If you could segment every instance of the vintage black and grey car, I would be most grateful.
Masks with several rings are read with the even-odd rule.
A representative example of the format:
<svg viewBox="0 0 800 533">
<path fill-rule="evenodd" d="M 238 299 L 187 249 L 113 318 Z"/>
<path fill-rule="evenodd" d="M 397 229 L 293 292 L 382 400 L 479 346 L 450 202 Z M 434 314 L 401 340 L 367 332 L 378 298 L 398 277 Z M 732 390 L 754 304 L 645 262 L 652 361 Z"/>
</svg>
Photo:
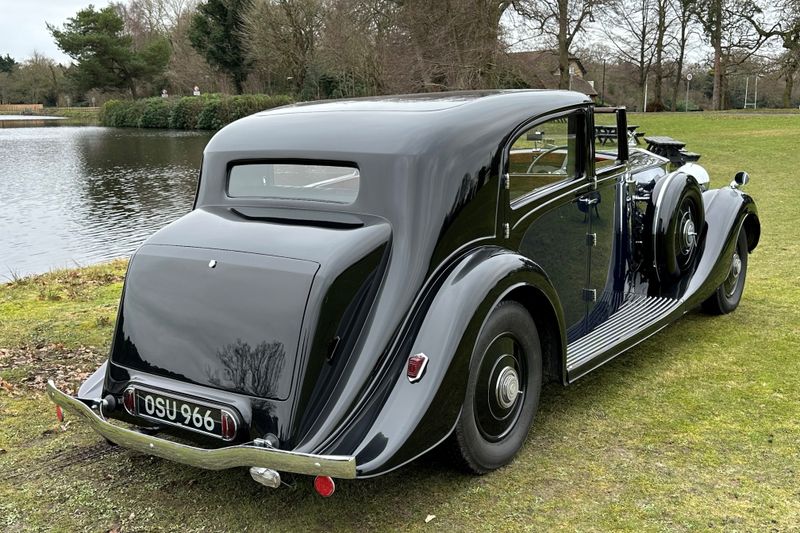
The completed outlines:
<svg viewBox="0 0 800 533">
<path fill-rule="evenodd" d="M 740 172 L 729 186 L 711 190 L 708 173 L 695 162 L 671 169 L 668 159 L 628 144 L 624 108 L 603 114 L 583 94 L 564 91 L 497 91 L 390 97 L 299 104 L 256 114 L 221 129 L 206 146 L 194 209 L 147 240 L 131 257 L 108 361 L 71 397 L 49 384 L 48 395 L 63 410 L 82 419 L 109 441 L 135 450 L 203 468 L 249 467 L 254 480 L 277 487 L 281 471 L 315 476 L 319 493 L 331 494 L 334 478 L 368 478 L 396 469 L 443 443 L 454 446 L 465 467 L 479 474 L 508 464 L 522 445 L 534 419 L 544 380 L 569 384 L 699 306 L 715 314 L 734 311 L 742 296 L 749 254 L 759 241 L 760 225 L 755 202 L 740 189 L 748 175 Z M 595 143 L 595 121 L 613 119 L 620 137 Z"/>
</svg>

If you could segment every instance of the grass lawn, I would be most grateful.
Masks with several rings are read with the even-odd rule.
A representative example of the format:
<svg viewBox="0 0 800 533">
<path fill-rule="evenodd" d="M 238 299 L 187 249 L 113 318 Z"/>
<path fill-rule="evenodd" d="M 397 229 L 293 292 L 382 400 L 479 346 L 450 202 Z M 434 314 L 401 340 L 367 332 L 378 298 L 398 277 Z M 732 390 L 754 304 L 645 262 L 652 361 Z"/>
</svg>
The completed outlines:
<svg viewBox="0 0 800 533">
<path fill-rule="evenodd" d="M 310 478 L 297 478 L 294 488 L 265 489 L 251 481 L 245 469 L 217 472 L 199 470 L 110 447 L 88 429 L 55 423 L 54 409 L 42 392 L 44 377 L 54 375 L 63 384 L 74 387 L 102 358 L 108 346 L 124 269 L 123 262 L 21 280 L 0 287 L 0 530 L 40 529 L 104 531 L 201 530 L 497 530 L 654 530 L 799 531 L 800 525 L 800 254 L 798 193 L 800 162 L 800 115 L 697 114 L 637 114 L 628 119 L 649 134 L 669 135 L 687 142 L 687 148 L 700 153 L 716 187 L 726 185 L 737 170 L 749 170 L 752 180 L 747 190 L 759 203 L 763 229 L 761 244 L 751 258 L 743 304 L 731 316 L 711 317 L 695 312 L 568 388 L 552 385 L 545 387 L 539 415 L 521 453 L 510 466 L 478 478 L 456 472 L 438 457 L 426 457 L 394 473 L 370 481 L 339 481 L 335 496 L 325 501 L 313 492 Z"/>
</svg>

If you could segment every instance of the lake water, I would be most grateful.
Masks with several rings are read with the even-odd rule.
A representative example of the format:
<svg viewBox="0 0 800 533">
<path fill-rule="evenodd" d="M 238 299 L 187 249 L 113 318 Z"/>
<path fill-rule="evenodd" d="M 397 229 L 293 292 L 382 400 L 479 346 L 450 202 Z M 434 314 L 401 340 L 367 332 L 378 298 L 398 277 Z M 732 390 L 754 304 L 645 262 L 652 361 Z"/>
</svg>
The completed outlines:
<svg viewBox="0 0 800 533">
<path fill-rule="evenodd" d="M 131 254 L 146 237 L 191 209 L 203 150 L 210 137 L 210 133 L 64 126 L 52 127 L 22 127 L 0 128 L 0 283 L 14 276 L 45 272 L 52 269 L 94 263 Z"/>
</svg>

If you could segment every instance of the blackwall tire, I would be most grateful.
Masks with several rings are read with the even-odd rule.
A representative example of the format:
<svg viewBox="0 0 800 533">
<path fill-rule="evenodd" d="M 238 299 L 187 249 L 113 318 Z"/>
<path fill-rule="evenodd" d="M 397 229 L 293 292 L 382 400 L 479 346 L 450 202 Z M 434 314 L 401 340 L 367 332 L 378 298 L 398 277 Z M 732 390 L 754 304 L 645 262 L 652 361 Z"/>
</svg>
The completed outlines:
<svg viewBox="0 0 800 533">
<path fill-rule="evenodd" d="M 685 273 L 693 268 L 698 252 L 700 235 L 705 224 L 702 192 L 694 177 L 679 175 L 672 181 L 663 185 L 667 189 L 662 192 L 666 196 L 660 199 L 660 204 L 655 207 L 655 215 L 653 223 L 655 266 L 658 278 L 663 284 L 682 278 Z"/>
<path fill-rule="evenodd" d="M 537 411 L 542 382 L 542 362 L 541 347 L 535 323 L 522 305 L 516 302 L 508 301 L 499 304 L 490 314 L 479 335 L 473 351 L 465 400 L 455 432 L 455 442 L 465 467 L 473 473 L 482 474 L 498 468 L 510 462 L 523 445 Z"/>
<path fill-rule="evenodd" d="M 748 244 L 744 228 L 742 228 L 738 236 L 736 246 L 731 261 L 731 266 L 727 278 L 702 305 L 703 310 L 709 314 L 718 315 L 730 313 L 737 308 L 741 300 L 746 279 L 748 259 Z"/>
</svg>

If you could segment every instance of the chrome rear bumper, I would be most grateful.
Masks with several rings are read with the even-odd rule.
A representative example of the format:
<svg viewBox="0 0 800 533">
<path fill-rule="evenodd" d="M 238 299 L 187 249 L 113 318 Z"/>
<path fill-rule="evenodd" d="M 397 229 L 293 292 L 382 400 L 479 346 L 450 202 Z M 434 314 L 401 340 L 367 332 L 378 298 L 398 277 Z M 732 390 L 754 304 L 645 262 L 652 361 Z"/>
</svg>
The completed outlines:
<svg viewBox="0 0 800 533">
<path fill-rule="evenodd" d="M 215 449 L 206 449 L 190 446 L 148 435 L 112 424 L 107 421 L 83 402 L 58 390 L 52 381 L 47 382 L 47 395 L 52 401 L 66 411 L 83 418 L 92 429 L 107 439 L 119 445 L 142 453 L 154 455 L 168 460 L 206 469 L 215 470 L 237 467 L 261 467 L 287 472 L 317 476 L 318 475 L 349 479 L 356 478 L 356 457 L 316 455 L 248 445 L 238 445 Z"/>
</svg>

